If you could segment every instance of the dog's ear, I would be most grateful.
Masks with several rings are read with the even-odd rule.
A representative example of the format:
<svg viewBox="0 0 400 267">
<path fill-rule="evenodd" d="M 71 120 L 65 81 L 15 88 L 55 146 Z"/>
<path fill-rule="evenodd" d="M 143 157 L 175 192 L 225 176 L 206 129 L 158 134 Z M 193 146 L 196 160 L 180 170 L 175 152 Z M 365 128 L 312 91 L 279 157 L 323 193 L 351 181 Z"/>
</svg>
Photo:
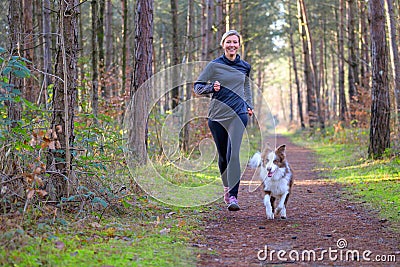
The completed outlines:
<svg viewBox="0 0 400 267">
<path fill-rule="evenodd" d="M 280 146 L 276 149 L 276 153 L 282 155 L 283 155 L 283 157 L 287 156 L 285 154 L 286 149 L 286 145 L 284 144 Z"/>
<path fill-rule="evenodd" d="M 266 145 L 261 155 L 261 156 L 263 163 L 269 153 L 271 150 L 272 152 L 272 150 L 269 143 L 266 143 Z"/>
</svg>

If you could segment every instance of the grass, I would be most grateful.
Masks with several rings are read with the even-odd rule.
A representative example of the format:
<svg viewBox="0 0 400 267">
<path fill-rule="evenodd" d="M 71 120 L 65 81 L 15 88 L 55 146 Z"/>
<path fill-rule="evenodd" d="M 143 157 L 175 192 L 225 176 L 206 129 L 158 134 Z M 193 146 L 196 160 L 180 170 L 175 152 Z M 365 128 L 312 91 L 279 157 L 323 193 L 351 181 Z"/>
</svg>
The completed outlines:
<svg viewBox="0 0 400 267">
<path fill-rule="evenodd" d="M 192 208 L 179 208 L 169 207 L 144 196 L 135 202 L 135 205 L 130 208 L 130 212 L 123 215 L 99 219 L 95 216 L 90 216 L 77 222 L 74 217 L 57 220 L 53 223 L 49 220 L 34 220 L 26 217 L 22 225 L 11 226 L 16 218 L 1 218 L 1 225 L 8 225 L 7 230 L 0 234 L 0 266 L 7 266 L 194 266 L 196 262 L 196 249 L 187 244 L 193 239 L 194 232 L 198 230 L 200 218 L 203 211 L 210 209 L 210 207 Z"/>
<path fill-rule="evenodd" d="M 300 133 L 290 137 L 294 142 L 310 148 L 315 151 L 319 165 L 319 169 L 322 173 L 321 176 L 328 180 L 337 182 L 343 185 L 345 190 L 352 196 L 352 200 L 358 200 L 369 205 L 373 209 L 378 211 L 382 219 L 386 219 L 392 222 L 395 229 L 400 222 L 400 158 L 395 156 L 389 156 L 380 160 L 371 160 L 366 158 L 367 150 L 367 145 L 365 145 L 367 136 L 365 132 L 350 131 L 346 132 L 346 138 L 332 138 L 328 133 L 326 137 L 320 137 L 305 138 Z M 360 140 L 353 142 L 347 142 L 343 140 Z M 341 140 L 339 142 L 334 140 Z"/>
</svg>

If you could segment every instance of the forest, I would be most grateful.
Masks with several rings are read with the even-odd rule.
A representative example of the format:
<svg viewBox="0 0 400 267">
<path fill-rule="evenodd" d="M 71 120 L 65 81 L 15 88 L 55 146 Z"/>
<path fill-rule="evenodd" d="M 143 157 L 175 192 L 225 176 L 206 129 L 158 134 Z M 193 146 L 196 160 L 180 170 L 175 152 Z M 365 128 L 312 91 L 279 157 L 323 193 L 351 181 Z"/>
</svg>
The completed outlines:
<svg viewBox="0 0 400 267">
<path fill-rule="evenodd" d="M 137 203 L 153 198 L 165 204 L 180 207 L 191 207 L 211 203 L 218 195 L 195 197 L 192 189 L 206 184 L 204 195 L 220 185 L 217 167 L 206 167 L 215 164 L 215 155 L 207 150 L 212 145 L 206 121 L 208 98 L 198 97 L 193 90 L 193 85 L 205 64 L 223 53 L 220 43 L 222 35 L 233 28 L 243 36 L 239 55 L 251 65 L 251 88 L 255 114 L 247 128 L 248 144 L 241 158 L 244 164 L 255 151 L 260 150 L 266 139 L 274 140 L 276 135 L 294 133 L 303 140 L 312 140 L 321 146 L 327 143 L 354 145 L 360 150 L 363 163 L 390 162 L 392 178 L 398 189 L 400 157 L 400 82 L 399 36 L 400 2 L 396 0 L 285 0 L 279 1 L 225 0 L 4 0 L 0 4 L 0 151 L 0 210 L 3 222 L 10 220 L 26 231 L 26 225 L 47 222 L 64 225 L 69 221 L 89 220 L 134 213 L 141 209 Z M 6 233 L 9 226 L 0 228 L 0 233 Z"/>
</svg>

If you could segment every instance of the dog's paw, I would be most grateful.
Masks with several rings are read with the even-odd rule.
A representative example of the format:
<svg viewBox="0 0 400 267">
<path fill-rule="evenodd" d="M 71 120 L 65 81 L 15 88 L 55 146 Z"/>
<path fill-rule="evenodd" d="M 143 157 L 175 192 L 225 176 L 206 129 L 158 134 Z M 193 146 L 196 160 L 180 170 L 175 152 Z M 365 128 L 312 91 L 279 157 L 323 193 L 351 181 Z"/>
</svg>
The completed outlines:
<svg viewBox="0 0 400 267">
<path fill-rule="evenodd" d="M 274 218 L 274 214 L 272 213 L 268 214 L 267 212 L 267 219 L 269 220 L 273 220 Z"/>
<path fill-rule="evenodd" d="M 288 219 L 287 218 L 286 216 L 281 216 L 280 218 L 284 220 Z"/>
</svg>

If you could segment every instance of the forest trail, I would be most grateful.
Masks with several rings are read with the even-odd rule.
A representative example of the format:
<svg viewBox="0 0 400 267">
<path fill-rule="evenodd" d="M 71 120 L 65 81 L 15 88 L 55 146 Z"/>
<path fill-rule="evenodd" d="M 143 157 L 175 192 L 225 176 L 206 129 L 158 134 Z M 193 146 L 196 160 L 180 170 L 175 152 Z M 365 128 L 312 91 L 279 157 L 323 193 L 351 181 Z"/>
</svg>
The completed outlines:
<svg viewBox="0 0 400 267">
<path fill-rule="evenodd" d="M 288 219 L 267 220 L 262 199 L 263 193 L 260 187 L 254 192 L 250 193 L 247 181 L 251 180 L 252 171 L 247 169 L 242 180 L 238 198 L 241 210 L 237 212 L 228 212 L 221 198 L 217 204 L 219 208 L 217 212 L 206 214 L 207 220 L 204 224 L 204 229 L 198 234 L 193 246 L 202 248 L 204 253 L 200 254 L 197 266 L 269 266 L 290 264 L 292 266 L 319 266 L 323 265 L 338 266 L 376 266 L 379 259 L 397 257 L 397 265 L 400 260 L 400 240 L 399 233 L 392 232 L 388 226 L 388 222 L 379 219 L 375 211 L 369 210 L 361 203 L 346 200 L 345 191 L 341 190 L 341 186 L 333 182 L 322 181 L 315 170 L 316 166 L 313 153 L 309 150 L 295 145 L 284 137 L 278 137 L 277 145 L 286 144 L 287 158 L 294 172 L 295 183 L 289 201 L 287 211 Z M 396 262 L 384 262 L 379 266 L 395 266 Z M 277 251 L 283 250 L 282 255 L 278 258 Z M 366 260 L 361 259 L 365 252 Z"/>
</svg>

